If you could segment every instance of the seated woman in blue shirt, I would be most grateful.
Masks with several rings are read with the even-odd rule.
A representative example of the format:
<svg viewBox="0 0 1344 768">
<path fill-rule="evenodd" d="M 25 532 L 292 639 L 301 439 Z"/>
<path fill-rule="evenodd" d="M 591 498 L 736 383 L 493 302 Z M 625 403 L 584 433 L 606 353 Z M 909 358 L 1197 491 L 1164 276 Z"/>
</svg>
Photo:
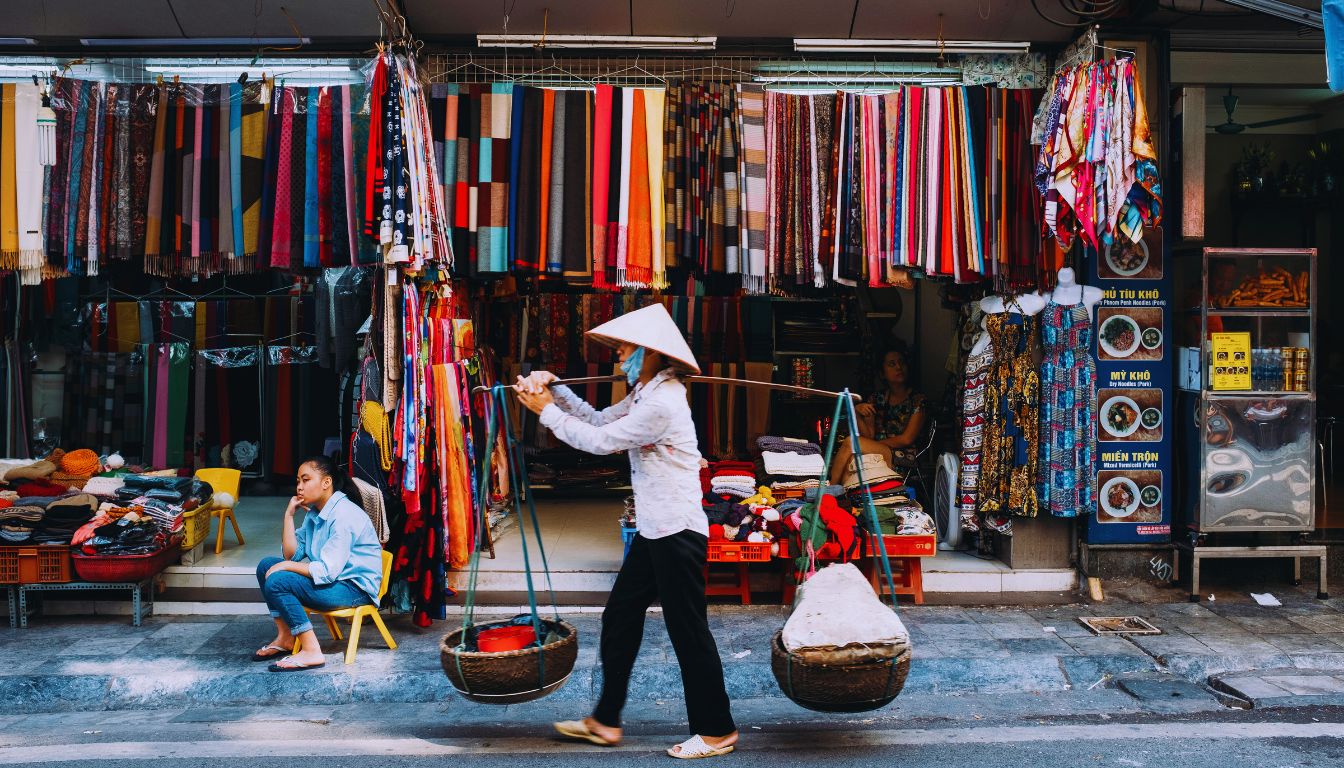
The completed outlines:
<svg viewBox="0 0 1344 768">
<path fill-rule="evenodd" d="M 298 671 L 323 667 L 326 661 L 304 607 L 325 611 L 376 603 L 382 574 L 382 549 L 367 513 L 339 489 L 342 475 L 328 456 L 317 456 L 303 462 L 298 469 L 296 494 L 290 501 L 284 515 L 282 543 L 283 558 L 269 557 L 262 560 L 257 569 L 258 581 L 277 628 L 277 637 L 254 654 L 254 662 L 283 657 L 268 667 L 272 671 Z M 307 512 L 301 527 L 296 531 L 294 515 L 299 508 Z M 299 651 L 288 656 L 298 639 Z"/>
</svg>

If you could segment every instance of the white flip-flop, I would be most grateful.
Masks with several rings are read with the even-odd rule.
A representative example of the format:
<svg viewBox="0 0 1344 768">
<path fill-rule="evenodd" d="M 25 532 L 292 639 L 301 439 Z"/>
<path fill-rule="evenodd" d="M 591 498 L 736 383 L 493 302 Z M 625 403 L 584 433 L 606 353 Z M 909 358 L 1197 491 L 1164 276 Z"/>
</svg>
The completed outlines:
<svg viewBox="0 0 1344 768">
<path fill-rule="evenodd" d="M 680 759 L 697 759 L 717 756 L 733 752 L 736 746 L 732 744 L 720 747 L 712 747 L 706 743 L 700 735 L 695 735 L 680 744 L 666 750 L 669 756 Z M 679 746 L 680 750 L 676 751 Z"/>
</svg>

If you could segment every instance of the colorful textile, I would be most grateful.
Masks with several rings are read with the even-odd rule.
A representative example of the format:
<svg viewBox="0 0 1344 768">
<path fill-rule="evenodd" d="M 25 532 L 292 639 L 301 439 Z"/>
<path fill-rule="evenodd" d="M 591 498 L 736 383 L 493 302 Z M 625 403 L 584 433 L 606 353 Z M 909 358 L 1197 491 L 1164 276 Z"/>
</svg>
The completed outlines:
<svg viewBox="0 0 1344 768">
<path fill-rule="evenodd" d="M 1036 317 L 1013 312 L 986 316 L 986 327 L 993 350 L 993 366 L 986 380 L 985 438 L 982 456 L 979 507 L 988 526 L 1003 531 L 1008 515 L 1034 517 L 1038 510 L 1039 410 L 1040 380 L 1034 360 L 1032 339 L 1037 321 Z"/>
<path fill-rule="evenodd" d="M 1044 230 L 1066 250 L 1076 235 L 1093 250 L 1113 243 L 1117 233 L 1135 242 L 1142 238 L 1144 229 L 1160 224 L 1162 213 L 1162 193 L 1141 84 L 1143 79 L 1133 58 L 1125 57 L 1076 65 L 1056 71 L 1037 113 L 1032 134 L 1041 140 L 1034 170 L 1036 189 L 1043 204 Z"/>
<path fill-rule="evenodd" d="M 1096 440 L 1095 399 L 1096 371 L 1090 345 L 1093 335 L 1090 310 L 1084 305 L 1065 306 L 1050 301 L 1040 315 L 1042 344 L 1044 353 L 1041 372 L 1041 418 L 1039 474 L 1038 481 L 1041 507 L 1057 517 L 1084 517 L 1096 510 Z"/>
<path fill-rule="evenodd" d="M 966 362 L 962 406 L 962 433 L 957 499 L 961 528 L 969 533 L 979 531 L 979 520 L 977 516 L 981 477 L 981 470 L 986 424 L 986 382 L 994 360 L 992 347 L 986 338 L 983 351 L 969 355 Z"/>
</svg>

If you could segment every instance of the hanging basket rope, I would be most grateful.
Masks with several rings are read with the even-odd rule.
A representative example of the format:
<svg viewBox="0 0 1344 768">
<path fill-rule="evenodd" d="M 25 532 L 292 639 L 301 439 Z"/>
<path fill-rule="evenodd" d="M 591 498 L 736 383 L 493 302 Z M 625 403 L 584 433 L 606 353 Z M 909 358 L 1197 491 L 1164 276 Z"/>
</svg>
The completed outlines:
<svg viewBox="0 0 1344 768">
<path fill-rule="evenodd" d="M 533 497 L 528 486 L 523 451 L 516 441 L 509 413 L 504 401 L 505 388 L 498 383 L 489 389 L 486 452 L 494 445 L 502 424 L 514 511 L 519 526 L 530 613 L 513 620 L 474 624 L 474 615 L 481 554 L 488 538 L 488 508 L 491 473 L 483 471 L 476 506 L 477 539 L 471 556 L 462 627 L 444 637 L 440 645 L 440 664 L 453 686 L 469 700 L 489 704 L 512 704 L 538 699 L 560 688 L 569 678 L 577 658 L 578 631 L 560 618 Z M 526 618 L 536 639 L 524 649 L 486 653 L 476 648 L 476 637 L 491 629 L 517 625 Z M 538 610 L 526 530 L 522 513 L 522 496 L 527 500 L 528 517 L 537 546 L 552 606 L 552 619 L 543 619 Z"/>
<path fill-rule="evenodd" d="M 798 657 L 784 648 L 781 629 L 773 636 L 771 648 L 772 671 L 784 695 L 800 706 L 814 711 L 855 713 L 875 710 L 887 705 L 899 695 L 909 674 L 912 651 L 908 648 L 894 658 L 844 663 L 823 663 Z M 893 577 L 874 502 L 862 472 L 862 461 L 855 461 L 858 484 L 864 489 L 864 510 L 868 523 L 868 536 L 877 543 L 872 552 L 884 575 L 894 611 L 898 608 Z M 822 472 L 819 479 L 821 489 L 826 487 L 841 417 L 848 422 L 855 458 L 860 455 L 856 415 L 850 393 L 846 390 L 839 394 L 827 439 Z M 819 508 L 822 499 L 819 493 L 817 502 L 803 508 L 804 523 L 811 532 L 821 524 Z M 800 554 L 807 558 L 807 566 L 803 571 L 810 574 L 814 568 L 814 555 L 811 551 L 811 541 L 803 539 L 800 528 Z"/>
</svg>

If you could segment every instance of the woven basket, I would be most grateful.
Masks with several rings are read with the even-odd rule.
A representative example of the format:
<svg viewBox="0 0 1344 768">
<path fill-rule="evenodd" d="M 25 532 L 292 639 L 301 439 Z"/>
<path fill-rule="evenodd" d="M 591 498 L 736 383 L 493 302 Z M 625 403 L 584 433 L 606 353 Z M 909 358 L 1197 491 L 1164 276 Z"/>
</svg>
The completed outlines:
<svg viewBox="0 0 1344 768">
<path fill-rule="evenodd" d="M 799 706 L 818 712 L 853 713 L 875 710 L 887 705 L 901 693 L 910 669 L 912 651 L 908 648 L 895 661 L 883 660 L 854 664 L 832 665 L 803 662 L 792 656 L 782 645 L 782 630 L 775 634 L 772 644 L 772 670 L 782 692 Z"/>
<path fill-rule="evenodd" d="M 454 687 L 469 700 L 487 704 L 514 704 L 542 698 L 561 687 L 568 679 L 576 662 L 578 646 L 578 631 L 567 622 L 559 621 L 560 629 L 565 637 L 542 648 L 532 647 L 515 651 L 487 653 L 458 650 L 464 630 L 460 629 L 445 636 L 440 645 L 441 666 Z M 482 630 L 505 625 L 510 622 L 496 622 L 477 626 Z"/>
</svg>

